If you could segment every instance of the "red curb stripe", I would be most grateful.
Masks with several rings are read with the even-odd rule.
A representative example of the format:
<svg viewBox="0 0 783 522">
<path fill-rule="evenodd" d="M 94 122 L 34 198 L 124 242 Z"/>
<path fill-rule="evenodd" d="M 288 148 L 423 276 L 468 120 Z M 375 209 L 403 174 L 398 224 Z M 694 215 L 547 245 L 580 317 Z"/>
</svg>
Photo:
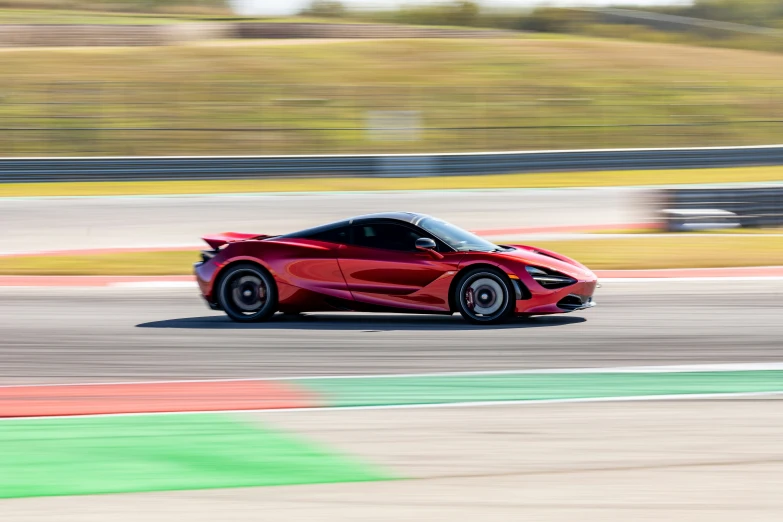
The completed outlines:
<svg viewBox="0 0 783 522">
<path fill-rule="evenodd" d="M 113 414 L 165 413 L 180 412 L 240 410 L 262 410 L 318 407 L 323 405 L 313 393 L 286 382 L 252 380 L 223 382 L 186 382 L 119 384 L 34 386 L 0 387 L 0 418 Z"/>
</svg>

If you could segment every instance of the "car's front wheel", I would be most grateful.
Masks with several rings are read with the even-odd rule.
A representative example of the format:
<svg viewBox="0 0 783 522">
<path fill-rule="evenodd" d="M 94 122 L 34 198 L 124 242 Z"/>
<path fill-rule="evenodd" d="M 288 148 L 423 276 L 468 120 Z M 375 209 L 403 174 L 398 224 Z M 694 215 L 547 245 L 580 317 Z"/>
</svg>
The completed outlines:
<svg viewBox="0 0 783 522">
<path fill-rule="evenodd" d="M 254 322 L 266 320 L 275 313 L 277 304 L 277 288 L 273 278 L 268 272 L 259 266 L 252 264 L 241 264 L 228 268 L 226 273 L 221 277 L 218 292 L 218 300 L 223 309 L 232 320 L 239 322 Z"/>
<path fill-rule="evenodd" d="M 500 271 L 488 268 L 479 268 L 466 272 L 460 279 L 456 286 L 454 300 L 461 315 L 468 321 L 475 324 L 497 324 L 505 321 L 513 314 L 515 304 L 512 296 L 515 295 L 508 277 Z"/>
</svg>

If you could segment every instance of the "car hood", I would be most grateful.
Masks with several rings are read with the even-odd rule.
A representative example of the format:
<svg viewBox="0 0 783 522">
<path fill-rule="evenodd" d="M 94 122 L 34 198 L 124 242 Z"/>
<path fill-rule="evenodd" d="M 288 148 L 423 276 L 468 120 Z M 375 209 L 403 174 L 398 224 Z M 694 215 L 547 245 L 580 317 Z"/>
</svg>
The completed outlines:
<svg viewBox="0 0 783 522">
<path fill-rule="evenodd" d="M 580 280 L 584 280 L 595 279 L 593 272 L 577 261 L 552 251 L 528 245 L 507 245 L 511 250 L 496 253 L 495 255 L 501 258 L 516 261 L 520 261 L 527 265 L 531 265 L 545 268 L 557 271 Z"/>
</svg>

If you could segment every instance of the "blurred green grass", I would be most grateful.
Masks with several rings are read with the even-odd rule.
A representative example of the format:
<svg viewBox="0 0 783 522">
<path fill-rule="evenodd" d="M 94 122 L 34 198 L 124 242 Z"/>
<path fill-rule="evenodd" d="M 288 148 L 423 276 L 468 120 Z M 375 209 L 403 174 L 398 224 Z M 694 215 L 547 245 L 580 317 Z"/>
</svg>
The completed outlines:
<svg viewBox="0 0 783 522">
<path fill-rule="evenodd" d="M 783 236 L 775 237 L 763 237 L 755 235 L 734 235 L 730 237 L 698 234 L 673 234 L 666 237 L 612 238 L 589 240 L 534 241 L 535 246 L 552 250 L 578 260 L 592 269 L 655 269 L 678 268 L 714 268 L 756 266 L 776 266 L 783 265 Z"/>
<path fill-rule="evenodd" d="M 188 251 L 122 252 L 114 253 L 83 255 L 30 256 L 0 258 L 0 274 L 7 275 L 132 275 L 144 276 L 167 275 L 191 275 L 193 264 L 199 260 L 198 251 Z"/>
</svg>

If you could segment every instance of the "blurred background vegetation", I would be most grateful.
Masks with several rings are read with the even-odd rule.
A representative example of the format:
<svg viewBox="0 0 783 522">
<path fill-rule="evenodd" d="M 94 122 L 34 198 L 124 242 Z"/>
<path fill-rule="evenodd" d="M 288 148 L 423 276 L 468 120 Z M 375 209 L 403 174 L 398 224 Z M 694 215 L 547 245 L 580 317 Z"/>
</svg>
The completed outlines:
<svg viewBox="0 0 783 522">
<path fill-rule="evenodd" d="M 626 6 L 623 13 L 614 8 L 588 8 L 540 7 L 530 10 L 482 9 L 479 4 L 470 0 L 464 0 L 428 5 L 409 5 L 391 10 L 349 10 L 338 0 L 314 0 L 310 7 L 303 11 L 302 15 L 392 23 L 446 26 L 465 26 L 551 33 L 575 34 L 666 43 L 677 43 L 769 51 L 783 51 L 783 2 L 776 0 L 697 0 L 691 5 L 680 5 L 653 7 Z M 698 23 L 701 21 L 725 22 L 744 25 L 749 27 L 730 27 Z M 694 18 L 699 20 L 676 20 L 672 17 Z M 758 27 L 780 31 L 759 31 Z"/>
<path fill-rule="evenodd" d="M 42 155 L 273 154 L 404 152 L 740 145 L 780 143 L 783 132 L 783 55 L 594 39 L 582 37 L 550 38 L 529 37 L 513 39 L 400 39 L 322 43 L 281 41 L 234 45 L 52 49 L 3 51 L 4 66 L 0 71 L 0 155 Z"/>
<path fill-rule="evenodd" d="M 677 43 L 769 51 L 783 51 L 783 3 L 779 0 L 696 0 L 690 5 L 635 6 L 618 4 L 616 8 L 577 8 L 544 6 L 526 9 L 488 8 L 473 0 L 456 0 L 426 4 L 406 4 L 394 9 L 361 9 L 347 5 L 338 0 L 314 0 L 298 14 L 308 21 L 370 22 L 432 26 L 467 27 L 573 34 L 656 42 Z M 258 18 L 238 16 L 232 12 L 230 0 L 0 0 L 0 23 L 32 21 L 32 17 L 12 19 L 15 11 L 19 17 L 27 10 L 42 23 L 63 21 L 62 11 L 70 12 L 70 20 L 75 20 L 75 12 L 81 12 L 88 23 L 94 23 L 89 14 L 109 13 L 173 15 L 171 22 L 182 21 L 175 15 L 190 15 L 199 19 L 252 21 Z M 715 25 L 703 21 L 738 24 L 734 27 Z"/>
<path fill-rule="evenodd" d="M 648 8 L 644 11 L 611 8 L 577 9 L 543 7 L 525 10 L 489 9 L 469 0 L 377 10 L 357 10 L 334 0 L 315 0 L 296 17 L 269 19 L 242 17 L 232 13 L 226 0 L 0 0 L 0 24 L 49 23 L 178 24 L 189 21 L 348 23 L 375 23 L 516 31 L 485 38 L 386 38 L 341 40 L 335 39 L 222 40 L 163 46 L 3 48 L 0 81 L 0 156 L 61 155 L 271 154 L 406 152 L 744 145 L 780 143 L 783 136 L 783 55 L 759 51 L 782 51 L 783 2 L 766 0 L 698 0 L 690 6 Z"/>
</svg>

